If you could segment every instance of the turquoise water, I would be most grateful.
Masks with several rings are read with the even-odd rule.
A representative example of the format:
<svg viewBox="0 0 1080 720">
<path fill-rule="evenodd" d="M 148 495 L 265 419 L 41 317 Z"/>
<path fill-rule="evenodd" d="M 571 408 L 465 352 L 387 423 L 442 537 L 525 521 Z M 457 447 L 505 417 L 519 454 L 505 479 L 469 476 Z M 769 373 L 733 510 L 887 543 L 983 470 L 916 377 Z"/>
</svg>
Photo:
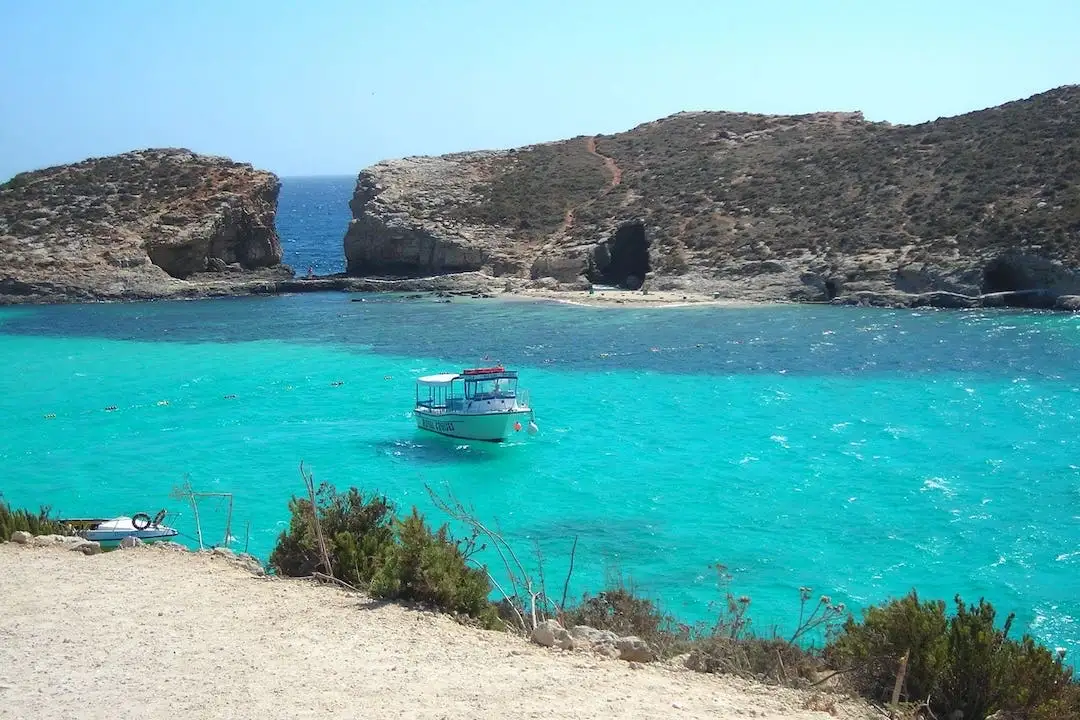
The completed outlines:
<svg viewBox="0 0 1080 720">
<path fill-rule="evenodd" d="M 310 267 L 316 275 L 332 274 L 344 271 L 343 238 L 352 214 L 347 202 L 351 199 L 356 180 L 355 176 L 282 178 L 276 222 L 283 250 L 283 262 L 293 267 L 298 275 L 305 275 Z"/>
<path fill-rule="evenodd" d="M 320 480 L 385 492 L 401 505 L 416 504 L 438 520 L 423 485 L 451 490 L 487 520 L 498 522 L 524 555 L 539 542 L 549 579 L 562 576 L 573 537 L 580 542 L 572 592 L 596 589 L 617 571 L 685 619 L 705 619 L 717 594 L 711 564 L 728 566 L 735 592 L 749 594 L 755 624 L 789 626 L 797 613 L 797 588 L 806 584 L 855 608 L 918 588 L 923 596 L 989 598 L 1052 647 L 1080 650 L 1080 318 L 1062 314 L 900 311 L 823 307 L 704 308 L 657 310 L 599 309 L 503 301 L 430 302 L 330 294 L 204 301 L 0 309 L 2 494 L 16 505 L 50 504 L 63 514 L 114 514 L 169 507 L 188 536 L 195 531 L 189 507 L 167 496 L 186 476 L 196 489 L 235 493 L 233 536 L 265 558 L 287 517 L 287 498 L 304 490 L 296 466 L 303 460 Z M 410 414 L 415 376 L 498 360 L 520 370 L 536 406 L 540 435 L 505 445 L 459 443 L 416 431 Z M 209 540 L 221 537 L 225 510 L 211 501 L 200 506 Z"/>
</svg>

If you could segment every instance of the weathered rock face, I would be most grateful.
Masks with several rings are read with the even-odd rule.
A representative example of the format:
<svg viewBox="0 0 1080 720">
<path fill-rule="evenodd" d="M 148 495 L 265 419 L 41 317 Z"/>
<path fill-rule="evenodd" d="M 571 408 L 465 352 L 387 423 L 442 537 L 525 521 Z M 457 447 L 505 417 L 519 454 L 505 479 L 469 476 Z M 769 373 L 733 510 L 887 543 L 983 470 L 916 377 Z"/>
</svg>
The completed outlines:
<svg viewBox="0 0 1080 720">
<path fill-rule="evenodd" d="M 440 208 L 464 205 L 480 200 L 468 187 L 468 176 L 484 177 L 487 163 L 497 158 L 495 154 L 478 154 L 463 168 L 459 155 L 440 158 L 412 158 L 377 166 L 361 174 L 350 206 L 354 215 L 347 232 L 344 246 L 348 274 L 360 276 L 394 276 L 415 277 L 481 270 L 489 260 L 490 251 L 506 240 L 497 230 L 489 231 L 455 222 L 453 214 L 442 216 Z"/>
<path fill-rule="evenodd" d="M 282 250 L 274 225 L 280 183 L 275 175 L 223 158 L 198 155 L 183 149 L 143 150 L 18 175 L 0 187 L 0 300 L 45 298 L 49 300 L 142 298 L 197 294 L 200 286 L 228 284 L 227 275 L 239 280 L 251 271 L 267 268 L 281 271 Z"/>
<path fill-rule="evenodd" d="M 765 300 L 895 302 L 906 295 L 957 303 L 953 297 L 993 294 L 1006 304 L 1053 304 L 1055 296 L 1080 295 L 1080 86 L 1070 86 L 990 109 L 912 126 L 868 122 L 858 113 L 819 113 L 796 116 L 770 116 L 720 112 L 682 113 L 614 135 L 575 139 L 513 150 L 387 161 L 361 171 L 352 205 L 354 219 L 345 238 L 349 274 L 422 276 L 463 271 L 524 278 L 543 286 L 580 287 L 588 283 L 714 293 L 724 297 Z"/>
</svg>

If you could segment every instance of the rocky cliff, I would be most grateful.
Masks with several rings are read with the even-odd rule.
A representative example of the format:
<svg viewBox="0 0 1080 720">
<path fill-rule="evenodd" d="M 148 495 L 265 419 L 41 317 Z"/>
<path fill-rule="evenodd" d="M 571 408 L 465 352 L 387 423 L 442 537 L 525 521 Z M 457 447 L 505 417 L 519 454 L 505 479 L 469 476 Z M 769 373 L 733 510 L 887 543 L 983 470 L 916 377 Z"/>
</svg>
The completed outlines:
<svg viewBox="0 0 1080 720">
<path fill-rule="evenodd" d="M 274 225 L 280 183 L 275 175 L 223 158 L 198 155 L 184 149 L 154 149 L 95 159 L 17 175 L 0 187 L 0 302 L 147 298 L 224 294 L 253 281 L 291 277 L 291 270 L 280 265 L 283 253 Z"/>
<path fill-rule="evenodd" d="M 594 283 L 703 292 L 742 299 L 851 302 L 965 304 L 964 297 L 991 296 L 1017 304 L 1047 302 L 1080 290 L 1080 86 L 1069 86 L 990 109 L 907 127 L 866 121 L 860 113 L 825 112 L 791 117 L 721 112 L 682 113 L 614 135 L 585 137 L 511 150 L 385 161 L 361 171 L 351 205 L 354 217 L 343 241 L 350 275 L 421 276 L 470 271 L 553 287 L 578 288 Z"/>
</svg>

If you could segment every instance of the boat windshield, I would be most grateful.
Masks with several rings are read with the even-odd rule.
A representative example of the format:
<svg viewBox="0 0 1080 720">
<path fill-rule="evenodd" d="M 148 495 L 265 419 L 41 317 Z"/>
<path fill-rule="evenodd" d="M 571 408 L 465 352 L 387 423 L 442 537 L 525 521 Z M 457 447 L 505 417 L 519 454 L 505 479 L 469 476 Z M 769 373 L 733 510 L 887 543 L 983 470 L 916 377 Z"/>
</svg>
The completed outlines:
<svg viewBox="0 0 1080 720">
<path fill-rule="evenodd" d="M 505 399 L 511 399 L 516 397 L 517 378 L 501 377 L 500 378 L 480 379 L 475 380 L 469 379 L 465 381 L 465 397 L 470 400 Z"/>
</svg>

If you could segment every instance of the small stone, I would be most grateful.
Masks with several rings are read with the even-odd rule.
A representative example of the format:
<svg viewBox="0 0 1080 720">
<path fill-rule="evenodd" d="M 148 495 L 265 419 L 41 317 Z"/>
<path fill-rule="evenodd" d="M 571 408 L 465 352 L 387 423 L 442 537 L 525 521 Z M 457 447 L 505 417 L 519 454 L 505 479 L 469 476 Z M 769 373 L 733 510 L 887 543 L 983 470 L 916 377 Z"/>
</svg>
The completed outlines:
<svg viewBox="0 0 1080 720">
<path fill-rule="evenodd" d="M 628 636 L 620 638 L 616 644 L 619 654 L 620 659 L 629 661 L 646 662 L 651 662 L 654 658 L 653 653 L 646 642 L 635 636 Z"/>
<path fill-rule="evenodd" d="M 556 632 L 566 633 L 566 631 L 557 621 L 548 619 L 538 624 L 536 628 L 532 631 L 531 638 L 533 642 L 545 647 L 553 647 L 559 638 Z"/>
<path fill-rule="evenodd" d="M 214 555 L 228 557 L 235 556 L 232 550 L 226 547 L 219 546 L 213 548 L 211 552 Z"/>
<path fill-rule="evenodd" d="M 140 546 L 144 544 L 140 538 L 132 536 L 122 538 L 118 546 L 122 549 L 128 549 Z"/>
<path fill-rule="evenodd" d="M 27 544 L 31 542 L 33 537 L 29 532 L 16 530 L 12 534 L 10 540 L 11 542 L 19 544 Z"/>
<path fill-rule="evenodd" d="M 637 670 L 643 669 L 644 665 L 638 662 L 634 661 L 630 661 L 628 664 L 630 669 Z"/>
<path fill-rule="evenodd" d="M 592 651 L 600 655 L 612 659 L 618 659 L 620 656 L 620 652 L 614 643 L 601 643 L 592 646 Z"/>
<path fill-rule="evenodd" d="M 100 554 L 102 550 L 100 543 L 93 541 L 83 541 L 79 543 L 71 545 L 70 550 L 81 552 L 85 555 L 93 555 Z"/>
</svg>

